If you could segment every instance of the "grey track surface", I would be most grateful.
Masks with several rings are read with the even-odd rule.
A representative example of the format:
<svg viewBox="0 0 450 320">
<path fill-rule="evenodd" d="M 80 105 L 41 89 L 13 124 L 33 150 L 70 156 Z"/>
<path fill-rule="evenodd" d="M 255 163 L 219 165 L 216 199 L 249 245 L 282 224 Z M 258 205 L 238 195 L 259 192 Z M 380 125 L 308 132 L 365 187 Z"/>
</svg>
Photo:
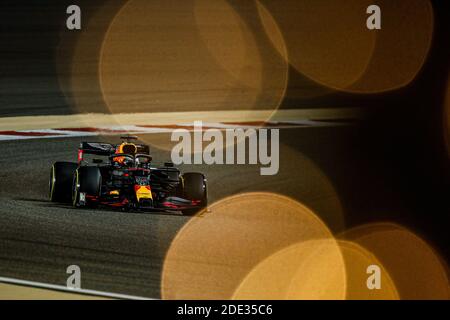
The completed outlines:
<svg viewBox="0 0 450 320">
<path fill-rule="evenodd" d="M 160 297 L 160 278 L 164 256 L 178 230 L 191 218 L 165 213 L 157 214 L 127 213 L 111 210 L 77 210 L 68 206 L 51 203 L 47 200 L 49 167 L 56 160 L 74 160 L 78 144 L 84 138 L 47 139 L 1 142 L 0 169 L 0 276 L 63 285 L 67 278 L 65 271 L 68 265 L 77 264 L 82 268 L 82 288 L 156 298 Z M 312 208 L 328 225 L 336 233 L 344 228 L 344 220 L 351 217 L 351 210 L 346 210 L 345 200 L 349 198 L 345 191 L 352 188 L 363 190 L 359 184 L 369 179 L 376 190 L 380 178 L 372 177 L 368 178 L 363 167 L 354 166 L 356 162 L 361 163 L 361 159 L 356 159 L 355 152 L 349 158 L 348 151 L 357 131 L 352 127 L 292 129 L 281 131 L 280 172 L 277 176 L 260 177 L 258 166 L 236 165 L 206 166 L 183 166 L 184 171 L 201 171 L 206 173 L 209 183 L 210 203 L 227 196 L 248 191 L 270 191 L 291 196 Z M 144 137 L 146 142 L 170 140 L 169 135 L 149 135 Z M 170 158 L 169 153 L 155 148 L 153 152 L 154 158 L 162 161 Z M 117 141 L 117 137 L 100 137 L 96 140 Z M 348 172 L 356 174 L 348 180 Z M 363 191 L 371 194 L 371 189 Z"/>
</svg>

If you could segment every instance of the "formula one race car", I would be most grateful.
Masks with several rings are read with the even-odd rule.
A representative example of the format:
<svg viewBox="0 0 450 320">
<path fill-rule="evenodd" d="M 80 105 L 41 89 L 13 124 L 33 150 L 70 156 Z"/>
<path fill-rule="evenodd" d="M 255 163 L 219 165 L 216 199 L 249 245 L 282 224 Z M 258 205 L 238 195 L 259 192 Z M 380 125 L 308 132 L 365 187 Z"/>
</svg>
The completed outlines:
<svg viewBox="0 0 450 320">
<path fill-rule="evenodd" d="M 116 145 L 104 143 L 88 142 L 82 142 L 78 151 L 78 162 L 56 162 L 51 169 L 49 185 L 49 193 L 51 202 L 71 203 L 76 207 L 96 207 L 100 205 L 112 207 L 119 207 L 125 210 L 161 211 L 180 211 L 188 216 L 194 214 L 207 206 L 207 187 L 205 175 L 198 173 L 182 173 L 171 163 L 166 163 L 162 166 L 158 167 L 153 166 L 149 146 L 130 142 L 138 138 L 133 136 L 122 137 L 123 143 Z M 104 156 L 102 158 L 94 158 L 88 161 L 86 155 Z"/>
</svg>

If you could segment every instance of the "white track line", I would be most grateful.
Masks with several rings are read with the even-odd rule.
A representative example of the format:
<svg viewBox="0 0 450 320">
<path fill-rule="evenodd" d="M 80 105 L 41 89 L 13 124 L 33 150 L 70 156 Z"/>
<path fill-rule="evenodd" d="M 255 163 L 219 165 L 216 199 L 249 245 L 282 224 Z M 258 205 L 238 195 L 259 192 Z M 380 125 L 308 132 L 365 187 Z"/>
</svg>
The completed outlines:
<svg viewBox="0 0 450 320">
<path fill-rule="evenodd" d="M 85 289 L 71 289 L 64 286 L 44 283 L 22 280 L 11 278 L 4 277 L 0 277 L 0 283 L 31 287 L 42 289 L 47 289 L 55 291 L 60 291 L 65 293 L 74 294 L 79 294 L 92 296 L 112 298 L 115 299 L 138 300 L 158 300 L 156 299 L 148 298 L 136 296 L 120 294 L 100 291 Z"/>
<path fill-rule="evenodd" d="M 0 118 L 0 131 L 13 130 L 23 130 L 69 128 L 98 127 L 105 127 L 133 125 L 168 125 L 182 122 L 191 123 L 195 121 L 199 121 L 215 123 L 236 122 L 253 122 L 262 121 L 283 122 L 301 120 L 317 120 L 321 121 L 343 119 L 358 119 L 364 116 L 364 109 L 360 108 L 344 108 L 332 109 L 316 108 L 314 109 L 300 109 L 278 110 L 274 112 L 271 110 L 243 110 L 191 112 L 161 112 L 155 113 L 87 114 L 61 115 L 35 116 L 8 117 Z"/>
<path fill-rule="evenodd" d="M 38 130 L 28 130 L 8 131 L 8 133 L 0 131 L 0 141 L 24 140 L 35 139 L 63 138 L 84 137 L 104 135 L 137 134 L 151 134 L 172 133 L 175 129 L 155 127 L 150 128 L 137 126 L 127 126 L 118 128 L 117 127 L 79 128 L 73 128 L 65 130 L 46 129 Z M 300 121 L 293 121 L 282 123 L 265 123 L 264 128 L 268 129 L 299 128 L 341 126 L 349 125 L 349 123 L 317 122 L 306 120 Z M 261 128 L 260 126 L 243 124 L 203 123 L 201 127 L 205 130 L 212 128 L 221 130 L 238 128 L 247 129 L 252 128 L 257 129 Z M 194 124 L 185 124 L 172 124 L 178 129 L 183 128 L 192 132 Z"/>
<path fill-rule="evenodd" d="M 303 128 L 341 126 L 352 124 L 363 116 L 361 109 L 314 109 L 280 110 L 273 114 L 263 111 L 225 111 L 173 113 L 135 114 L 84 114 L 60 116 L 0 118 L 0 141 L 57 138 L 83 137 L 103 135 L 138 134 L 171 133 L 174 129 L 181 128 L 192 130 L 195 121 L 202 121 L 203 128 L 229 129 L 240 128 L 246 129 L 251 128 L 259 129 L 263 123 L 264 128 Z"/>
</svg>

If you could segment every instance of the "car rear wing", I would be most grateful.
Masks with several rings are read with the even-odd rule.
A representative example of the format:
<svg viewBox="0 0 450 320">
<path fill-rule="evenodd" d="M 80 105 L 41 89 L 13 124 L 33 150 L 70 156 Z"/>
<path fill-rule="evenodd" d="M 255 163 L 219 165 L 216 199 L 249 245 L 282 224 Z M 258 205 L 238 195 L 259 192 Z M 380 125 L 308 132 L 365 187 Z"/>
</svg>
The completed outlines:
<svg viewBox="0 0 450 320">
<path fill-rule="evenodd" d="M 78 150 L 78 163 L 81 163 L 85 154 L 97 155 L 104 156 L 109 156 L 115 152 L 115 148 L 114 145 L 106 143 L 92 142 L 82 142 Z"/>
<path fill-rule="evenodd" d="M 104 156 L 110 156 L 116 153 L 116 146 L 108 143 L 94 142 L 82 142 L 78 150 L 78 163 L 81 163 L 85 154 L 97 155 Z M 150 155 L 150 150 L 149 146 L 136 144 L 137 152 L 139 154 Z"/>
</svg>

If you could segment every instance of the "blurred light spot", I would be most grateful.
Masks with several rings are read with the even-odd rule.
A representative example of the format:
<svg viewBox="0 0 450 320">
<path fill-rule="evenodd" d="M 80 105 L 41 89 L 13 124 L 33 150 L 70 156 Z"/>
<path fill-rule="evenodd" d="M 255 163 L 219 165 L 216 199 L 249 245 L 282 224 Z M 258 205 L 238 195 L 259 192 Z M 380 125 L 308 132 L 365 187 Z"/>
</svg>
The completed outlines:
<svg viewBox="0 0 450 320">
<path fill-rule="evenodd" d="M 347 277 L 347 290 L 346 299 L 351 300 L 397 300 L 399 297 L 394 283 L 389 274 L 378 259 L 369 251 L 356 243 L 345 241 L 339 241 L 338 243 L 344 258 Z M 367 286 L 367 280 L 371 274 L 367 274 L 367 268 L 372 265 L 375 265 L 381 268 L 381 288 L 379 289 L 369 290 Z"/>
<path fill-rule="evenodd" d="M 161 287 L 162 297 L 166 299 L 229 299 L 247 274 L 264 259 L 287 246 L 309 240 L 332 239 L 331 233 L 321 220 L 310 210 L 301 204 L 289 198 L 271 193 L 246 193 L 230 197 L 214 203 L 210 208 L 210 212 L 205 212 L 189 221 L 179 232 L 171 245 L 164 262 Z"/>
<path fill-rule="evenodd" d="M 98 4 L 95 10 L 91 10 L 83 11 L 83 28 L 76 32 L 68 31 L 65 26 L 61 31 L 58 46 L 56 52 L 56 66 L 60 87 L 68 103 L 73 109 L 74 113 L 104 113 L 109 111 L 104 102 L 99 80 L 99 73 L 100 53 L 103 39 L 110 23 L 115 15 L 123 5 L 123 3 L 115 3 L 109 2 L 104 4 Z"/>
<path fill-rule="evenodd" d="M 280 31 L 270 15 L 266 15 L 267 24 L 270 25 L 270 34 L 280 47 L 280 51 L 285 53 L 280 57 L 271 57 L 260 50 L 271 51 L 259 44 L 254 31 L 258 31 L 262 34 L 262 30 L 254 27 L 256 16 L 246 15 L 244 20 L 235 10 L 242 11 L 246 9 L 244 5 L 238 3 L 234 10 L 225 0 L 210 1 L 206 0 L 196 0 L 194 10 L 198 30 L 203 42 L 218 65 L 226 71 L 241 85 L 258 90 L 259 94 L 266 94 L 269 90 L 271 96 L 262 108 L 277 108 L 286 90 L 287 74 L 286 51 Z M 264 67 L 270 67 L 270 77 L 264 78 Z M 264 66 L 268 61 L 271 66 Z"/>
<path fill-rule="evenodd" d="M 357 81 L 365 71 L 370 61 L 375 44 L 375 33 L 367 31 L 365 9 L 372 3 L 368 0 L 351 0 L 343 2 L 339 2 L 332 0 L 317 0 L 313 1 L 299 0 L 286 0 L 282 1 L 270 0 L 259 0 L 260 5 L 264 5 L 278 23 L 286 43 L 290 64 L 298 71 L 309 78 L 327 87 L 339 89 L 345 89 Z M 279 50 L 280 46 L 274 45 Z M 307 89 L 304 95 L 308 95 Z"/>
<path fill-rule="evenodd" d="M 264 5 L 260 1 L 256 1 L 257 10 L 266 34 L 269 39 L 274 47 L 282 58 L 287 61 L 289 59 L 285 41 L 284 40 L 283 35 L 277 23 L 274 18 Z"/>
<path fill-rule="evenodd" d="M 272 14 L 280 27 L 288 50 L 289 62 L 297 71 L 314 81 L 328 88 L 356 93 L 375 93 L 397 89 L 411 83 L 422 68 L 431 45 L 434 21 L 433 10 L 429 0 L 396 1 L 386 0 L 376 1 L 382 11 L 382 29 L 374 31 L 366 29 L 367 9 L 373 2 L 369 0 L 352 0 L 341 2 L 330 0 L 287 0 L 283 1 L 269 0 L 259 0 Z M 310 89 L 306 88 L 304 96 L 308 97 Z"/>
<path fill-rule="evenodd" d="M 433 36 L 434 22 L 433 8 L 429 0 L 414 0 L 402 1 L 380 0 L 376 2 L 382 11 L 382 30 L 375 31 L 376 37 L 376 46 L 369 65 L 363 76 L 357 82 L 347 89 L 348 91 L 364 93 L 371 93 L 392 90 L 405 86 L 412 82 L 420 71 L 428 55 Z"/>
<path fill-rule="evenodd" d="M 357 243 L 375 255 L 389 274 L 395 285 L 401 299 L 450 299 L 448 276 L 446 267 L 441 259 L 433 249 L 424 241 L 410 231 L 398 225 L 387 223 L 377 223 L 357 227 L 345 232 L 343 237 Z"/>
<path fill-rule="evenodd" d="M 302 148 L 302 146 L 292 147 L 281 144 L 280 147 L 279 171 L 275 178 L 272 176 L 261 176 L 260 171 L 260 165 L 246 166 L 242 165 L 230 166 L 219 179 L 209 180 L 209 193 L 212 198 L 219 199 L 224 196 L 222 186 L 226 185 L 228 194 L 236 194 L 244 192 L 257 191 L 269 192 L 282 194 L 300 202 L 312 210 L 330 228 L 332 232 L 341 232 L 345 227 L 345 219 L 341 202 L 335 187 L 330 179 L 317 163 L 313 161 L 303 153 L 296 150 Z M 241 181 L 246 181 L 245 185 L 242 185 Z M 228 174 L 228 172 L 233 172 L 233 174 Z"/>
<path fill-rule="evenodd" d="M 346 294 L 346 274 L 344 261 L 338 245 L 336 241 L 330 240 L 315 240 L 302 242 L 281 250 L 266 259 L 256 266 L 245 278 L 233 295 L 233 299 L 246 300 L 262 299 L 267 300 L 295 299 L 302 300 L 344 299 Z"/>
<path fill-rule="evenodd" d="M 286 60 L 278 55 L 267 40 L 265 42 L 255 36 L 262 28 L 255 28 L 254 20 L 258 19 L 256 13 L 241 19 L 241 11 L 246 11 L 246 5 L 242 3 L 234 7 L 224 0 L 211 1 L 201 0 L 173 0 L 161 2 L 138 0 L 131 0 L 125 4 L 112 21 L 103 42 L 100 60 L 100 82 L 104 100 L 111 113 L 197 111 L 227 111 L 240 110 L 241 121 L 246 121 L 246 110 L 262 109 L 271 111 L 269 117 L 279 106 L 284 96 L 287 85 L 288 66 Z M 208 119 L 195 119 L 207 122 Z"/>
<path fill-rule="evenodd" d="M 127 3 L 114 19 L 104 40 L 102 49 L 100 70 L 101 84 L 105 100 L 113 113 L 128 112 L 219 110 L 276 109 L 284 94 L 287 76 L 287 66 L 285 61 L 279 57 L 279 62 L 265 61 L 259 50 L 264 50 L 254 38 L 253 31 L 234 9 L 224 0 L 213 1 L 195 0 L 174 0 L 162 2 L 133 0 Z M 272 68 L 270 73 L 263 69 L 267 67 Z M 267 96 L 267 90 L 273 94 Z"/>
</svg>

